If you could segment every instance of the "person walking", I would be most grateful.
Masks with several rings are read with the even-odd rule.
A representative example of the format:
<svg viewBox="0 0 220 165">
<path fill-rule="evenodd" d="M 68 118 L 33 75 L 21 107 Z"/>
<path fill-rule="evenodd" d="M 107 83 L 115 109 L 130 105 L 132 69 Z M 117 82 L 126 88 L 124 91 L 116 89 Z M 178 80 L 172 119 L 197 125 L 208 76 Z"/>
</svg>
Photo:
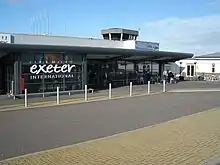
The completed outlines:
<svg viewBox="0 0 220 165">
<path fill-rule="evenodd" d="M 163 73 L 163 78 L 166 82 L 167 80 L 168 74 L 166 70 L 164 70 Z"/>
</svg>

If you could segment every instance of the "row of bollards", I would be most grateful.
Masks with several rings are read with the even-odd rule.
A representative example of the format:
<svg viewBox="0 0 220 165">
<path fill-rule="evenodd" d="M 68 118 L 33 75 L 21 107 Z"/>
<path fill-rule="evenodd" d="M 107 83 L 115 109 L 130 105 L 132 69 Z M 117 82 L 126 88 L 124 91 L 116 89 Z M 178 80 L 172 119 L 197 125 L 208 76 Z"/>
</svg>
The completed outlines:
<svg viewBox="0 0 220 165">
<path fill-rule="evenodd" d="M 56 102 L 57 105 L 61 104 L 60 103 L 60 91 L 59 87 L 57 87 Z M 28 96 L 27 89 L 25 89 L 24 99 L 25 103 L 25 105 L 24 103 L 25 107 L 28 107 Z M 88 99 L 88 90 L 87 85 L 85 85 L 84 92 L 85 92 L 84 94 L 84 98 L 87 103 Z M 129 96 L 132 97 L 133 93 L 133 86 L 132 82 L 130 82 L 129 91 Z M 109 90 L 108 95 L 109 93 L 108 98 L 111 99 L 112 97 L 112 86 L 110 82 L 109 85 Z M 151 90 L 150 85 L 150 81 L 148 81 L 147 90 L 147 94 L 149 95 Z M 166 92 L 166 82 L 164 79 L 163 84 L 163 92 Z M 70 91 L 69 94 L 70 96 Z"/>
</svg>

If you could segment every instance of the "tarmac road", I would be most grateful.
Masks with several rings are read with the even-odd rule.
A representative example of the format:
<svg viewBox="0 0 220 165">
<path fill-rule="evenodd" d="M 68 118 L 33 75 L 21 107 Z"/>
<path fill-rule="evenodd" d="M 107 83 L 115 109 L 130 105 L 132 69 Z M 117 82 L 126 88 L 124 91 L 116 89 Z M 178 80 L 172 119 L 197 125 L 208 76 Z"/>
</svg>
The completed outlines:
<svg viewBox="0 0 220 165">
<path fill-rule="evenodd" d="M 130 98 L 115 100 L 96 102 L 81 104 L 69 105 L 57 107 L 40 108 L 16 111 L 0 112 L 0 160 L 25 154 L 44 150 L 77 143 L 111 135 L 159 123 L 183 116 L 195 113 L 220 106 L 220 92 L 208 92 L 204 93 L 167 93 L 156 95 Z"/>
</svg>

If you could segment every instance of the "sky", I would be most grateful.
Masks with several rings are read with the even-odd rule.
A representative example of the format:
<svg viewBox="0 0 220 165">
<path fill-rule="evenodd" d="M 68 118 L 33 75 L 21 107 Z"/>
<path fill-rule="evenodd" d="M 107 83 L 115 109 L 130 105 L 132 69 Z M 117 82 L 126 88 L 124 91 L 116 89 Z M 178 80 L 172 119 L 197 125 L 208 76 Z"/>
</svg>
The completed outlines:
<svg viewBox="0 0 220 165">
<path fill-rule="evenodd" d="M 57 35 L 64 35 L 80 37 L 92 37 L 101 38 L 100 29 L 116 27 L 119 28 L 127 28 L 136 30 L 140 29 L 140 36 L 138 40 L 160 42 L 160 50 L 168 51 L 189 52 L 199 55 L 216 52 L 220 52 L 220 0 L 140 0 L 65 0 L 0 0 L 0 32 L 13 33 L 11 32 L 22 33 L 44 34 Z"/>
</svg>

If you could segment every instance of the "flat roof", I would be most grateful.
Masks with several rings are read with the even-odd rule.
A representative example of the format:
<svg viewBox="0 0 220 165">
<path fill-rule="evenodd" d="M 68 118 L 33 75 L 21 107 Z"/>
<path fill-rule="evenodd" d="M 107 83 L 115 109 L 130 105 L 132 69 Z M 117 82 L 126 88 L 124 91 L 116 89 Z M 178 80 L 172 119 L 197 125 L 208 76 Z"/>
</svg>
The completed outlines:
<svg viewBox="0 0 220 165">
<path fill-rule="evenodd" d="M 181 59 L 190 58 L 194 55 L 193 54 L 187 53 L 172 52 L 164 51 L 149 51 L 130 49 L 110 48 L 93 47 L 89 47 L 69 46 L 62 46 L 42 45 L 30 45 L 10 44 L 0 44 L 0 51 L 4 52 L 17 51 L 49 51 L 54 52 L 52 51 L 63 52 L 75 52 L 85 54 L 83 53 L 87 54 L 89 59 L 109 59 L 118 57 L 129 60 L 139 60 L 146 59 L 144 60 L 164 61 L 176 61 Z"/>
<path fill-rule="evenodd" d="M 220 58 L 220 52 L 215 52 L 217 53 L 206 54 L 204 55 L 194 56 L 195 59 L 200 58 L 210 58 L 211 59 L 216 58 Z"/>
<path fill-rule="evenodd" d="M 0 33 L 0 35 L 6 35 L 11 36 L 11 43 L 6 43 L 8 44 L 2 43 L 0 45 L 0 52 L 21 51 L 39 51 L 62 52 L 76 52 L 86 54 L 89 59 L 102 59 L 121 58 L 129 60 L 144 60 L 167 61 L 175 61 L 187 58 L 193 57 L 192 53 L 169 52 L 165 51 L 152 51 L 141 49 L 142 50 L 136 49 L 128 49 L 124 47 L 124 41 L 115 41 L 99 39 L 83 38 L 70 37 L 60 36 L 54 36 L 36 35 L 18 34 L 14 34 Z"/>
</svg>

